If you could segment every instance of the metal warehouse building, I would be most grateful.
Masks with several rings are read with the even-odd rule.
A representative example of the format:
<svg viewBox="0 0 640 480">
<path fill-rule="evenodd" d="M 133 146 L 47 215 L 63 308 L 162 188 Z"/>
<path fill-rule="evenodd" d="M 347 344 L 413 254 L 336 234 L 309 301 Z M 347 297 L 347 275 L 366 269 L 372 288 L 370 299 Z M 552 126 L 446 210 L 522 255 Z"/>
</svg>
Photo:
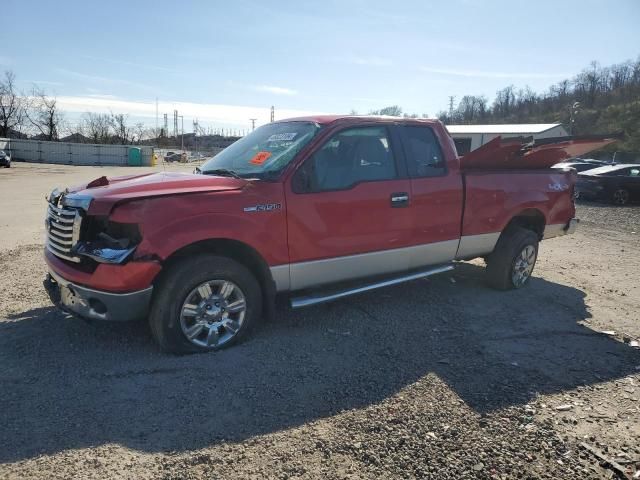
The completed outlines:
<svg viewBox="0 0 640 480">
<path fill-rule="evenodd" d="M 566 136 L 569 135 L 561 124 L 505 124 L 497 125 L 448 125 L 447 128 L 454 140 L 459 155 L 463 155 L 478 148 L 498 136 L 507 137 L 527 137 L 531 136 L 535 139 Z"/>
</svg>

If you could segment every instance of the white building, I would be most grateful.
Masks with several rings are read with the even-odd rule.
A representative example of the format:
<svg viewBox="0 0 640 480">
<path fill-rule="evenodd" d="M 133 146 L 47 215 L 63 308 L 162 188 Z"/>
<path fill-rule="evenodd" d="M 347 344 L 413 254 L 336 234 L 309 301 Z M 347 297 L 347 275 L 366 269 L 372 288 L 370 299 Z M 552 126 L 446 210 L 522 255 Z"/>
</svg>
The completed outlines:
<svg viewBox="0 0 640 480">
<path fill-rule="evenodd" d="M 447 128 L 454 140 L 459 155 L 461 156 L 469 152 L 478 148 L 498 136 L 505 138 L 512 137 L 527 137 L 531 136 L 535 139 L 566 136 L 569 135 L 561 124 L 497 124 L 495 125 L 448 125 Z"/>
</svg>

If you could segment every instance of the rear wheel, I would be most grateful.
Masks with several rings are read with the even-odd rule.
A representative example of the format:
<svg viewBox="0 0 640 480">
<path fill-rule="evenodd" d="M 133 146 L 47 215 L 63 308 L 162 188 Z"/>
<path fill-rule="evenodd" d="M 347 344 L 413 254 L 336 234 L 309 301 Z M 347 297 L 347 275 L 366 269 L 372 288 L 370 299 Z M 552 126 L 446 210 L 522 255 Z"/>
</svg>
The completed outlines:
<svg viewBox="0 0 640 480">
<path fill-rule="evenodd" d="M 206 352 L 228 347 L 243 339 L 258 320 L 262 307 L 262 298 L 260 286 L 251 272 L 245 267 L 232 259 L 208 254 L 204 254 L 188 258 L 181 262 L 170 267 L 157 285 L 149 321 L 154 338 L 163 350 L 175 353 Z"/>
<path fill-rule="evenodd" d="M 626 205 L 629 201 L 630 195 L 628 191 L 628 190 L 621 188 L 616 190 L 615 190 L 612 195 L 612 201 L 614 204 L 621 205 Z"/>
<path fill-rule="evenodd" d="M 487 272 L 488 282 L 492 287 L 503 290 L 522 288 L 529 280 L 533 271 L 537 257 L 539 240 L 536 232 L 520 227 L 511 227 L 501 235 L 494 251 L 487 259 Z"/>
</svg>

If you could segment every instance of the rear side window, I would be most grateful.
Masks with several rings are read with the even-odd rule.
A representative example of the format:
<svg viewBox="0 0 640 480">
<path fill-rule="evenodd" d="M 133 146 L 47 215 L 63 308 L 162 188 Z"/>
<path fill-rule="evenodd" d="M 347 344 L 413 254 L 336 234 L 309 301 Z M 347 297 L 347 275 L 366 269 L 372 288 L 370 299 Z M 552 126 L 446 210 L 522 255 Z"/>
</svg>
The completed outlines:
<svg viewBox="0 0 640 480">
<path fill-rule="evenodd" d="M 440 176 L 446 174 L 446 167 L 442 151 L 438 141 L 431 128 L 419 126 L 403 126 L 400 129 L 403 140 L 404 149 L 407 159 L 407 165 L 408 171 L 411 177 L 423 177 Z"/>
</svg>

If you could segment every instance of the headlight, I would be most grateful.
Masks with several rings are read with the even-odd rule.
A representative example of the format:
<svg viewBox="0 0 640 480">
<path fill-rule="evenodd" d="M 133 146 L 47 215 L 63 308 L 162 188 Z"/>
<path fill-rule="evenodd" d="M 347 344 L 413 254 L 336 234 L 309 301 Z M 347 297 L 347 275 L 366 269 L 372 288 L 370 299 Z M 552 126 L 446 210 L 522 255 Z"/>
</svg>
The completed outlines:
<svg viewBox="0 0 640 480">
<path fill-rule="evenodd" d="M 70 207 L 80 208 L 87 211 L 89 207 L 92 200 L 92 197 L 86 195 L 82 195 L 71 193 L 63 196 L 62 201 L 62 205 Z"/>
</svg>

